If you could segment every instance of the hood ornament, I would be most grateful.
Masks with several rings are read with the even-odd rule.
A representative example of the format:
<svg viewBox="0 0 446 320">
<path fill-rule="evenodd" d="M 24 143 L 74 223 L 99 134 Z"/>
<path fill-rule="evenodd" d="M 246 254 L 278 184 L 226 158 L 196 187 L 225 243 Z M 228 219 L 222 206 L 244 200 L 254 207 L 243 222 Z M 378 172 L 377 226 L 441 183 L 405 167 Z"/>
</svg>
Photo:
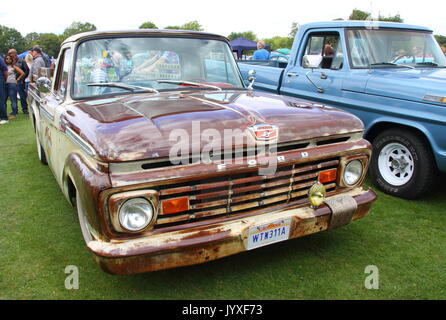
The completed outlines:
<svg viewBox="0 0 446 320">
<path fill-rule="evenodd" d="M 278 126 L 269 124 L 259 124 L 247 128 L 253 134 L 254 138 L 258 141 L 269 141 L 278 139 L 279 134 L 279 130 Z"/>
</svg>

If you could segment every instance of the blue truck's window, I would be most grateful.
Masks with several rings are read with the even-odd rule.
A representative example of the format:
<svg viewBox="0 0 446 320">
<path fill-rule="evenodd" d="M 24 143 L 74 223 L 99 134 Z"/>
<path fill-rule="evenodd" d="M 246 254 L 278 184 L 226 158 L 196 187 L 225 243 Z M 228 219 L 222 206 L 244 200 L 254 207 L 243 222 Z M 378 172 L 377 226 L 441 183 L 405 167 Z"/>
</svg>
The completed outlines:
<svg viewBox="0 0 446 320">
<path fill-rule="evenodd" d="M 320 63 L 319 67 L 323 69 L 338 69 L 342 68 L 343 60 L 343 55 L 342 48 L 341 44 L 339 40 L 339 34 L 331 32 L 326 34 L 317 33 L 309 35 L 305 51 L 305 58 L 302 59 L 302 66 L 305 68 L 309 68 L 306 62 L 319 57 Z"/>
<path fill-rule="evenodd" d="M 387 30 L 383 29 L 373 30 L 347 30 L 347 39 L 348 47 L 352 68 L 359 68 L 380 67 L 384 68 L 397 67 L 399 65 L 408 65 L 414 67 L 420 67 L 427 64 L 442 67 L 446 66 L 446 59 L 439 46 L 432 34 L 425 32 L 421 32 L 402 30 Z"/>
<path fill-rule="evenodd" d="M 237 68 L 228 44 L 220 40 L 167 37 L 163 38 L 151 37 L 123 37 L 88 40 L 80 44 L 76 53 L 75 70 L 73 88 L 73 98 L 76 99 L 113 93 L 129 92 L 128 90 L 113 86 L 101 86 L 96 84 L 118 82 L 124 84 L 142 87 L 148 87 L 159 90 L 169 90 L 178 88 L 180 81 L 211 83 L 216 85 L 227 86 L 243 87 Z M 172 80 L 169 84 L 166 80 Z M 92 84 L 96 86 L 88 86 Z"/>
</svg>

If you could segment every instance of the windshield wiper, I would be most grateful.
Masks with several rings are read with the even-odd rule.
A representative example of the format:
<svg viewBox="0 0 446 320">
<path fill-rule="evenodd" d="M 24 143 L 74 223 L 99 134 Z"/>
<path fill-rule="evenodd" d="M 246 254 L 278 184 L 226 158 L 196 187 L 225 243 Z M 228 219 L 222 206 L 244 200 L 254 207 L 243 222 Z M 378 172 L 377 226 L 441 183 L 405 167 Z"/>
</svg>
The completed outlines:
<svg viewBox="0 0 446 320">
<path fill-rule="evenodd" d="M 432 62 L 418 62 L 420 63 L 416 63 L 416 65 L 425 65 L 430 66 L 439 67 L 438 63 Z M 444 66 L 440 66 L 440 67 L 446 67 Z"/>
<path fill-rule="evenodd" d="M 168 83 L 189 85 L 193 86 L 204 87 L 215 89 L 219 91 L 223 91 L 222 90 L 220 87 L 212 85 L 195 82 L 186 81 L 178 80 L 159 80 L 156 82 L 161 83 Z"/>
<path fill-rule="evenodd" d="M 388 62 L 379 62 L 381 63 L 377 63 L 369 64 L 369 68 L 371 66 L 381 66 L 379 65 L 385 66 L 400 67 L 404 67 L 412 69 L 414 69 L 414 67 L 409 65 L 401 64 L 392 63 Z"/>
<path fill-rule="evenodd" d="M 142 91 L 154 93 L 159 93 L 159 91 L 155 89 L 149 87 L 145 87 L 132 85 L 120 83 L 112 82 L 108 82 L 104 83 L 90 83 L 86 85 L 89 86 L 96 86 L 111 87 L 115 87 L 124 89 L 129 90 L 133 92 L 139 90 L 137 91 Z"/>
</svg>

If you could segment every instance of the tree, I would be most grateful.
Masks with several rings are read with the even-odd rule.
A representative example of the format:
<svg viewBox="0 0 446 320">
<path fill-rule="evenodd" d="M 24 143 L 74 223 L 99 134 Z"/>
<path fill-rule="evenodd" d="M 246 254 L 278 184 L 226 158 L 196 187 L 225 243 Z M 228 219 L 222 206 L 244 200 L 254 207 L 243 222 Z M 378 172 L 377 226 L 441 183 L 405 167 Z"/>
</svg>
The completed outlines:
<svg viewBox="0 0 446 320">
<path fill-rule="evenodd" d="M 272 51 L 275 50 L 282 48 L 287 48 L 291 49 L 294 39 L 295 38 L 285 37 L 275 36 L 275 37 L 268 39 L 266 39 L 264 40 L 267 45 L 269 45 Z"/>
<path fill-rule="evenodd" d="M 354 9 L 350 15 L 348 19 L 349 20 L 363 20 L 384 21 L 397 22 L 401 23 L 404 21 L 400 16 L 399 14 L 393 15 L 395 16 L 390 16 L 386 17 L 379 14 L 377 18 L 373 18 L 371 14 L 369 12 L 363 11 L 356 9 Z"/>
<path fill-rule="evenodd" d="M 371 16 L 372 15 L 368 12 L 363 11 L 356 9 L 354 9 L 350 15 L 348 19 L 349 20 L 370 20 Z"/>
<path fill-rule="evenodd" d="M 188 22 L 182 25 L 181 28 L 183 30 L 200 31 L 204 31 L 203 27 L 197 22 L 199 21 L 193 20 L 195 21 Z"/>
<path fill-rule="evenodd" d="M 446 47 L 446 36 L 439 35 L 435 35 L 435 37 L 440 46 L 445 47 Z"/>
<path fill-rule="evenodd" d="M 404 21 L 400 16 L 399 14 L 396 14 L 398 15 L 385 17 L 380 15 L 379 14 L 378 19 L 379 21 L 383 21 L 396 22 L 403 23 Z"/>
<path fill-rule="evenodd" d="M 51 57 L 57 57 L 60 49 L 60 46 L 62 42 L 60 36 L 57 35 L 53 33 L 42 33 L 38 39 L 37 39 L 35 44 L 37 44 L 41 47 L 43 51 L 49 55 Z"/>
<path fill-rule="evenodd" d="M 26 43 L 26 47 L 29 49 L 30 48 L 34 45 L 37 44 L 37 40 L 40 38 L 40 34 L 36 32 L 30 32 L 32 33 L 28 33 L 24 38 Z"/>
<path fill-rule="evenodd" d="M 83 23 L 81 22 L 72 22 L 71 25 L 66 28 L 61 36 L 63 40 L 75 34 L 85 32 L 97 30 L 95 25 L 88 22 Z"/>
<path fill-rule="evenodd" d="M 255 33 L 252 31 L 247 31 L 243 32 L 232 32 L 228 37 L 229 40 L 233 40 L 241 37 L 248 40 L 255 41 L 256 41 L 257 37 Z"/>
<path fill-rule="evenodd" d="M 291 30 L 289 34 L 289 37 L 294 39 L 297 33 L 299 26 L 300 25 L 296 22 L 293 22 L 292 25 Z"/>
<path fill-rule="evenodd" d="M 139 29 L 158 29 L 158 27 L 152 22 L 148 21 L 146 22 L 145 22 L 139 26 Z"/>
<path fill-rule="evenodd" d="M 178 30 L 182 28 L 179 26 L 168 26 L 164 28 L 167 29 L 173 29 Z"/>
<path fill-rule="evenodd" d="M 26 50 L 26 42 L 20 32 L 13 28 L 9 28 L 5 26 L 0 25 L 0 53 L 5 54 L 6 54 L 8 50 L 12 48 L 16 49 L 19 53 L 25 50 Z"/>
</svg>

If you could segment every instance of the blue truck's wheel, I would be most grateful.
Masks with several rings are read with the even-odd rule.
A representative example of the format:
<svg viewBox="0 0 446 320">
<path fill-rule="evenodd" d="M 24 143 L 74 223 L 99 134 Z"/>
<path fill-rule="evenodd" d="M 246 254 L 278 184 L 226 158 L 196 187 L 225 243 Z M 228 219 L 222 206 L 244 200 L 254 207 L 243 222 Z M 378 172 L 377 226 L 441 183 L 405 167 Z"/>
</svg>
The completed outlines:
<svg viewBox="0 0 446 320">
<path fill-rule="evenodd" d="M 370 172 L 373 182 L 383 191 L 392 195 L 408 199 L 413 199 L 418 198 L 426 194 L 434 184 L 436 171 L 435 165 L 431 151 L 424 138 L 416 133 L 402 129 L 390 129 L 379 134 L 373 141 L 373 150 L 370 168 Z"/>
</svg>

